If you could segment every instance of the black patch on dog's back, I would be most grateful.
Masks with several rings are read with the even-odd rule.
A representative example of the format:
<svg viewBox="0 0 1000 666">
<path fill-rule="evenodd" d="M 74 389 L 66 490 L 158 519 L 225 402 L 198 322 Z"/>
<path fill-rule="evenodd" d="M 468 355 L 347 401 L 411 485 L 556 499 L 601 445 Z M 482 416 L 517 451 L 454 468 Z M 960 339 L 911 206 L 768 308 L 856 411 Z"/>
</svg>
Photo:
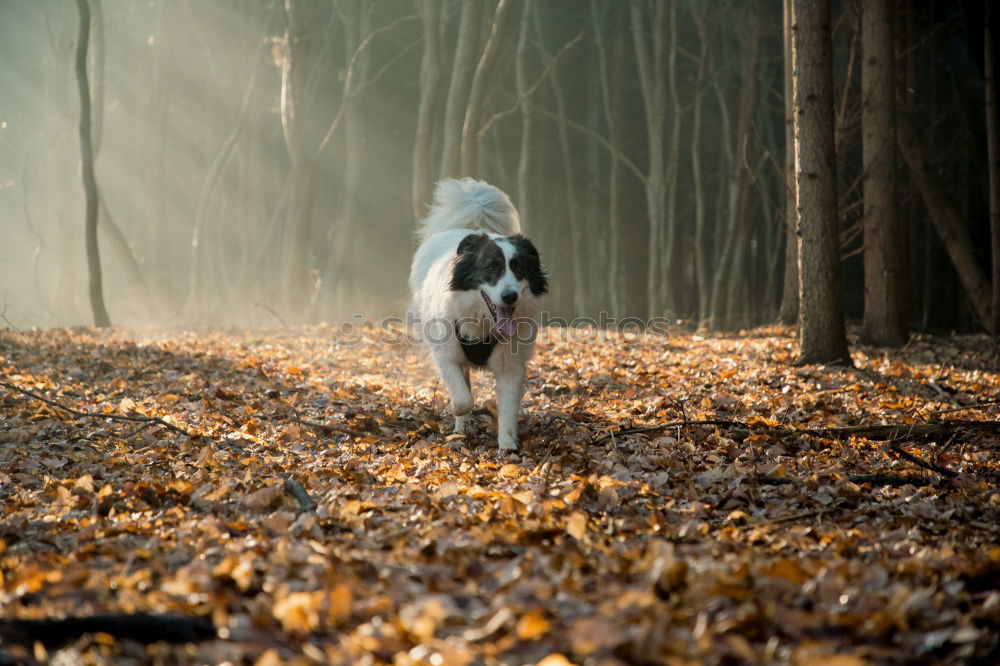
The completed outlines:
<svg viewBox="0 0 1000 666">
<path fill-rule="evenodd" d="M 462 239 L 457 249 L 458 258 L 453 268 L 450 289 L 456 291 L 475 290 L 485 283 L 494 284 L 502 277 L 506 269 L 503 251 L 486 233 L 469 235 Z"/>
<path fill-rule="evenodd" d="M 472 339 L 464 337 L 461 333 L 459 323 L 455 321 L 455 332 L 463 352 L 470 363 L 479 366 L 485 366 L 487 363 L 498 340 L 493 335 L 489 335 L 485 340 Z"/>
<path fill-rule="evenodd" d="M 518 234 L 507 238 L 515 246 L 515 254 L 510 261 L 510 268 L 518 280 L 526 280 L 532 293 L 537 297 L 547 293 L 548 280 L 547 275 L 541 265 L 539 254 L 533 243 L 522 235 Z"/>
</svg>

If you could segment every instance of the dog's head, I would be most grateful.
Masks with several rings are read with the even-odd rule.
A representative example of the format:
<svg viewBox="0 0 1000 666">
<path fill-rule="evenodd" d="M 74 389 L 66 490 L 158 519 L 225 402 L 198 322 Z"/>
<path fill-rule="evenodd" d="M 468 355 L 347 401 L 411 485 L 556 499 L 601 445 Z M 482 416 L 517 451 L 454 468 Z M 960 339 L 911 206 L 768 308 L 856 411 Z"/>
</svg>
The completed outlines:
<svg viewBox="0 0 1000 666">
<path fill-rule="evenodd" d="M 458 246 L 450 287 L 454 291 L 478 293 L 492 320 L 493 326 L 497 331 L 509 336 L 515 333 L 517 316 L 533 316 L 537 299 L 547 292 L 547 276 L 541 265 L 539 254 L 531 241 L 521 235 L 493 237 L 485 233 L 467 235 Z"/>
</svg>

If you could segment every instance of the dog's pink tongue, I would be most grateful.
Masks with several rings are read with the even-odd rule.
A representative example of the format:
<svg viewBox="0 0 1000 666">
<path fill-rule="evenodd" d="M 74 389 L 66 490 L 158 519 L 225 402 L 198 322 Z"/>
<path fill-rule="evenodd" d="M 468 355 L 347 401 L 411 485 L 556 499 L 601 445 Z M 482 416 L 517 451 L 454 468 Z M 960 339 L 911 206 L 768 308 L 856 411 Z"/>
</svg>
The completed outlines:
<svg viewBox="0 0 1000 666">
<path fill-rule="evenodd" d="M 497 313 L 497 318 L 496 325 L 499 331 L 509 336 L 514 335 L 516 327 L 513 317 L 514 308 L 509 306 L 499 305 L 496 307 Z"/>
</svg>

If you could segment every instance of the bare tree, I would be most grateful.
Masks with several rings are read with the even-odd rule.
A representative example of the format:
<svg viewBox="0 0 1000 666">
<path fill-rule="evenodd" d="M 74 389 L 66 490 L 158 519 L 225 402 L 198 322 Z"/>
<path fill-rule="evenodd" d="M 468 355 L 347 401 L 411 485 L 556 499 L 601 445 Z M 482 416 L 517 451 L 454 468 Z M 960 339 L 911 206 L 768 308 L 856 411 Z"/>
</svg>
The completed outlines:
<svg viewBox="0 0 1000 666">
<path fill-rule="evenodd" d="M 715 86 L 722 114 L 723 127 L 721 152 L 725 165 L 725 183 L 720 187 L 721 215 L 725 220 L 721 233 L 722 254 L 713 279 L 709 325 L 713 329 L 734 329 L 746 324 L 734 316 L 734 307 L 746 305 L 747 299 L 741 296 L 740 291 L 748 286 L 742 266 L 746 257 L 753 221 L 744 214 L 749 190 L 748 166 L 745 160 L 745 151 L 758 95 L 758 57 L 761 35 L 760 22 L 757 12 L 751 9 L 746 16 L 750 23 L 742 33 L 744 56 L 741 60 L 738 99 L 735 110 L 735 126 L 730 120 L 725 96 L 719 85 Z"/>
<path fill-rule="evenodd" d="M 699 44 L 697 73 L 695 81 L 695 94 L 692 106 L 692 122 L 690 140 L 691 168 L 691 181 L 693 185 L 695 282 L 698 293 L 697 311 L 699 320 L 708 316 L 711 296 L 712 255 L 709 245 L 710 229 L 707 221 L 706 182 L 702 161 L 702 147 L 701 142 L 704 100 L 709 76 L 710 55 L 707 28 L 704 12 L 708 5 L 703 3 L 691 3 L 691 14 Z"/>
<path fill-rule="evenodd" d="M 426 211 L 425 207 L 430 199 L 433 182 L 433 171 L 431 167 L 431 156 L 437 107 L 439 103 L 442 83 L 441 40 L 440 26 L 441 18 L 441 0 L 416 0 L 421 14 L 423 30 L 423 53 L 420 71 L 420 93 L 418 105 L 417 124 L 412 161 L 413 165 L 412 202 L 415 220 L 421 219 Z"/>
<path fill-rule="evenodd" d="M 280 52 L 281 80 L 280 114 L 284 140 L 290 163 L 290 194 L 286 219 L 287 228 L 284 249 L 283 270 L 286 282 L 284 296 L 292 312 L 299 314 L 305 307 L 310 289 L 309 281 L 312 263 L 310 254 L 315 178 L 314 150 L 308 143 L 306 121 L 307 108 L 306 95 L 306 79 L 308 74 L 306 63 L 311 29 L 315 21 L 315 5 L 309 0 L 284 0 L 285 32 L 282 39 Z"/>
<path fill-rule="evenodd" d="M 975 247 L 962 217 L 948 198 L 936 174 L 931 172 L 930 151 L 912 119 L 907 114 L 898 114 L 897 119 L 897 142 L 906 161 L 913 184 L 920 193 L 936 231 L 947 251 L 962 284 L 966 291 L 974 311 L 984 329 L 989 330 L 991 319 L 991 293 L 988 279 L 978 264 Z"/>
<path fill-rule="evenodd" d="M 648 148 L 646 177 L 644 181 L 648 219 L 647 258 L 647 316 L 660 316 L 663 303 L 660 298 L 660 264 L 665 258 L 661 256 L 661 235 L 665 232 L 666 210 L 666 168 L 664 156 L 667 80 L 664 72 L 667 32 L 667 9 L 665 0 L 656 0 L 651 6 L 641 3 L 630 4 L 633 41 L 645 116 L 646 137 Z"/>
<path fill-rule="evenodd" d="M 895 149 L 895 65 L 892 0 L 868 0 L 862 4 L 863 163 L 865 304 L 863 336 L 868 343 L 893 347 L 902 345 L 906 340 L 905 292 L 903 286 L 903 243 L 897 212 Z"/>
<path fill-rule="evenodd" d="M 524 0 L 521 11 L 521 17 L 518 40 L 515 53 L 515 83 L 518 99 L 522 100 L 520 105 L 521 117 L 521 132 L 518 159 L 518 177 L 517 203 L 522 218 L 530 221 L 533 210 L 532 185 L 534 177 L 537 118 L 534 101 L 529 99 L 528 58 L 530 44 L 532 20 L 536 10 L 534 0 Z"/>
<path fill-rule="evenodd" d="M 798 222 L 796 211 L 794 131 L 792 67 L 791 57 L 792 45 L 793 4 L 792 0 L 783 0 L 784 89 L 785 153 L 785 212 L 786 232 L 784 280 L 779 315 L 779 322 L 788 325 L 794 324 L 798 317 L 798 238 L 797 234 Z"/>
<path fill-rule="evenodd" d="M 88 263 L 90 301 L 95 324 L 99 327 L 107 327 L 111 325 L 104 301 L 100 258 L 97 233 L 98 213 L 98 191 L 94 168 L 93 148 L 91 132 L 91 108 L 90 89 L 87 71 L 87 56 L 90 28 L 90 8 L 87 0 L 77 0 L 80 19 L 76 57 L 76 74 L 80 98 L 80 112 L 79 133 L 81 149 L 81 166 L 86 205 L 85 222 L 86 251 Z"/>
<path fill-rule="evenodd" d="M 612 79 L 609 73 L 610 58 L 598 10 L 598 0 L 590 0 L 590 13 L 597 53 L 601 104 L 607 137 L 612 155 L 609 162 L 607 216 L 608 258 L 608 287 L 612 317 L 623 317 L 622 292 L 623 284 L 621 266 L 620 230 L 621 224 L 619 216 L 620 204 L 620 182 L 621 166 L 614 153 L 620 152 L 617 117 L 614 111 L 614 96 L 621 93 L 620 87 L 621 79 L 616 77 L 612 89 Z M 616 11 L 613 21 L 614 36 L 621 38 L 619 27 L 620 22 Z"/>
<path fill-rule="evenodd" d="M 830 0 L 794 0 L 793 45 L 792 51 L 795 130 L 796 196 L 799 225 L 799 336 L 800 348 L 799 363 L 852 363 L 848 350 L 840 289 L 840 253 L 838 231 L 836 168 L 834 146 L 834 123 L 830 13 Z"/>
<path fill-rule="evenodd" d="M 992 272 L 992 280 L 991 331 L 994 336 L 1000 336 L 1000 107 L 998 107 L 998 88 L 996 66 L 996 54 L 993 36 L 996 17 L 990 1 L 985 2 L 984 39 L 986 103 L 986 124 L 988 140 L 988 177 L 989 181 Z"/>
<path fill-rule="evenodd" d="M 508 0 L 499 0 L 491 24 L 490 34 L 475 70 L 464 118 L 461 137 L 461 157 L 462 173 L 466 175 L 474 175 L 477 171 L 478 146 L 479 142 L 478 136 L 488 89 L 494 84 L 493 71 L 498 57 L 506 41 L 510 23 L 511 8 L 516 4 Z"/>
<path fill-rule="evenodd" d="M 457 42 L 445 107 L 441 169 L 441 177 L 451 177 L 463 175 L 461 171 L 461 150 L 463 127 L 477 62 L 480 45 L 481 19 L 484 7 L 484 0 L 468 0 L 462 3 Z"/>
</svg>

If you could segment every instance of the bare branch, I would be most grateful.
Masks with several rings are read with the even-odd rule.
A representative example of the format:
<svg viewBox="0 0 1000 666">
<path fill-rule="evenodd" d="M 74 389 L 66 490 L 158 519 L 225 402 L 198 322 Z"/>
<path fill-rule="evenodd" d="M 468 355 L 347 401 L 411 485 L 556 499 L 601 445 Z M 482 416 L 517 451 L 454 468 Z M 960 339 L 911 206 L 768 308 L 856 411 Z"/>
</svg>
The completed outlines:
<svg viewBox="0 0 1000 666">
<path fill-rule="evenodd" d="M 397 27 L 406 22 L 416 20 L 420 17 L 414 15 L 407 15 L 398 19 L 369 33 L 361 42 L 353 54 L 346 73 L 341 103 L 337 112 L 318 148 L 317 153 L 322 152 L 331 139 L 339 124 L 346 110 L 348 102 L 352 99 L 355 93 L 351 89 L 356 66 L 360 56 L 370 44 L 374 38 Z"/>
<path fill-rule="evenodd" d="M 581 29 L 575 37 L 564 45 L 553 57 L 534 83 L 518 97 L 510 107 L 493 115 L 483 126 L 477 134 L 477 140 L 481 140 L 486 133 L 495 123 L 516 112 L 524 102 L 535 93 L 564 55 L 584 38 L 585 30 Z"/>
</svg>

